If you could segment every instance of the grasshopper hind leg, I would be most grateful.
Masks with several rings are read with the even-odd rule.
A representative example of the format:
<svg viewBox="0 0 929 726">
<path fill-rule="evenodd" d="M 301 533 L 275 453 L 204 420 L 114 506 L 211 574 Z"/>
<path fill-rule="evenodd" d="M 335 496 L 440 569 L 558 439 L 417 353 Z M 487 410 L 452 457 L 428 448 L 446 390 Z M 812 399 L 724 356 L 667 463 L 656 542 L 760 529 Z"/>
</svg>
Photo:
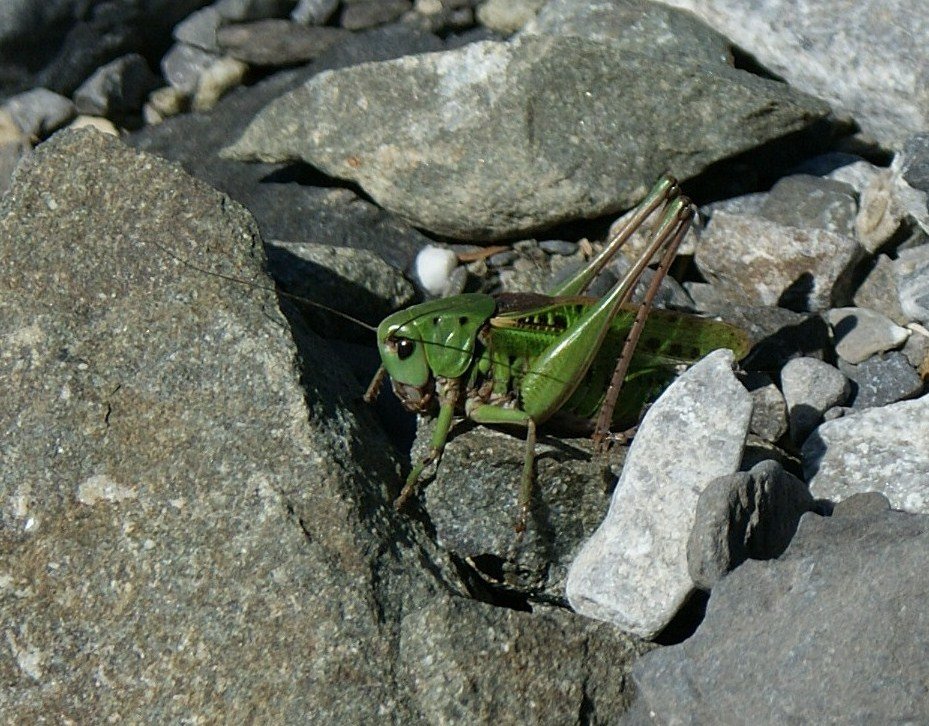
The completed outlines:
<svg viewBox="0 0 929 726">
<path fill-rule="evenodd" d="M 597 419 L 592 437 L 597 448 L 604 451 L 615 438 L 610 433 L 614 411 L 640 337 L 645 327 L 645 323 L 661 284 L 667 274 L 694 216 L 694 207 L 688 198 L 678 195 L 670 201 L 653 236 L 645 263 L 650 259 L 655 249 L 661 250 L 661 258 L 657 269 L 645 293 L 642 303 L 638 306 L 633 323 L 625 340 Z M 622 439 L 627 439 L 628 431 L 621 434 Z"/>
</svg>

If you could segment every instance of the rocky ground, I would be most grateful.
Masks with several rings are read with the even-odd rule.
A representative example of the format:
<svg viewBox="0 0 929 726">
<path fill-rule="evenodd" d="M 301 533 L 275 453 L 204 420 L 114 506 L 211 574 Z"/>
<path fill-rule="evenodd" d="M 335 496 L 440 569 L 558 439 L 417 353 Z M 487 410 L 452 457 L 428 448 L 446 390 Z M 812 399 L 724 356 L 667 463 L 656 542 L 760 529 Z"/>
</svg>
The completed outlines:
<svg viewBox="0 0 929 726">
<path fill-rule="evenodd" d="M 929 719 L 926 598 L 929 593 L 929 90 L 929 23 L 917 0 L 804 1 L 492 0 L 232 0 L 140 3 L 14 0 L 0 7 L 0 364 L 3 395 L 0 482 L 0 710 L 12 721 L 444 723 L 645 723 L 922 722 Z M 513 533 L 524 442 L 516 435 L 457 422 L 444 458 L 406 512 L 391 507 L 411 462 L 427 449 L 432 422 L 411 420 L 385 390 L 373 408 L 360 400 L 378 358 L 368 330 L 305 304 L 307 298 L 374 324 L 391 311 L 436 294 L 543 290 L 585 264 L 621 214 L 666 170 L 678 176 L 702 212 L 660 294 L 660 305 L 718 317 L 746 329 L 754 347 L 742 362 L 719 350 L 684 372 L 648 410 L 631 444 L 598 456 L 587 440 L 541 433 L 536 490 L 525 535 Z M 601 293 L 629 267 L 628 258 L 612 265 L 595 284 Z"/>
</svg>

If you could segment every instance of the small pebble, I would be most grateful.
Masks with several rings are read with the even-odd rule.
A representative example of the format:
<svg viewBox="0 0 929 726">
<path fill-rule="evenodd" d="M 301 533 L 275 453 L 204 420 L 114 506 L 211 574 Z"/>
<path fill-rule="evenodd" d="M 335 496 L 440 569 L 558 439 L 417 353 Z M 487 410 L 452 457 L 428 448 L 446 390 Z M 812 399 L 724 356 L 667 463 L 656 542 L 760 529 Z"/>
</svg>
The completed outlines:
<svg viewBox="0 0 929 726">
<path fill-rule="evenodd" d="M 743 383 L 752 396 L 753 402 L 753 410 L 750 425 L 750 431 L 766 441 L 777 442 L 787 431 L 787 407 L 784 397 L 768 374 L 759 372 L 749 372 L 745 377 Z"/>
<path fill-rule="evenodd" d="M 796 531 L 801 515 L 814 508 L 814 501 L 806 485 L 788 472 L 777 462 L 767 459 L 749 470 L 721 477 L 710 482 L 699 496 L 695 509 L 694 522 L 687 545 L 687 559 L 690 576 L 698 587 L 708 591 L 724 576 L 749 558 L 759 560 L 772 559 L 783 554 Z"/>
<path fill-rule="evenodd" d="M 910 333 L 907 329 L 897 325 L 887 317 L 875 311 L 864 308 L 847 307 L 828 310 L 827 318 L 833 330 L 837 354 L 846 361 L 853 364 L 858 364 L 875 354 L 898 348 L 903 345 Z"/>
<path fill-rule="evenodd" d="M 789 424 L 791 439 L 798 444 L 802 443 L 821 421 L 825 412 L 832 407 L 844 404 L 850 395 L 851 387 L 849 380 L 836 368 L 818 359 L 802 357 L 790 360 L 781 371 L 782 388 L 789 416 Z"/>
<path fill-rule="evenodd" d="M 197 88 L 201 74 L 217 60 L 216 55 L 190 45 L 182 43 L 175 43 L 162 59 L 161 68 L 164 76 L 170 85 L 185 96 L 192 96 Z"/>
<path fill-rule="evenodd" d="M 290 17 L 295 22 L 305 25 L 324 25 L 334 13 L 339 4 L 339 0 L 300 0 L 296 7 L 292 12 Z"/>
<path fill-rule="evenodd" d="M 511 265 L 516 260 L 518 253 L 513 250 L 507 250 L 495 254 L 487 258 L 487 265 L 492 268 L 497 268 Z"/>
<path fill-rule="evenodd" d="M 354 2 L 343 7 L 340 19 L 340 25 L 344 28 L 350 30 L 360 30 L 390 23 L 412 9 L 412 3 L 407 0 L 378 0 L 370 1 Z"/>
<path fill-rule="evenodd" d="M 903 353 L 896 351 L 890 353 L 876 355 L 856 366 L 843 366 L 843 370 L 857 385 L 857 390 L 851 405 L 857 409 L 883 406 L 912 397 L 922 391 L 924 387 L 922 379 Z"/>
<path fill-rule="evenodd" d="M 194 111 L 206 111 L 214 107 L 221 97 L 230 90 L 239 86 L 248 70 L 248 65 L 242 61 L 229 57 L 224 57 L 217 60 L 205 69 L 201 76 L 191 104 Z"/>
<path fill-rule="evenodd" d="M 76 115 L 76 109 L 71 100 L 44 88 L 36 88 L 8 98 L 2 107 L 26 136 L 37 139 L 43 139 L 53 132 L 70 122 Z"/>
<path fill-rule="evenodd" d="M 415 263 L 416 274 L 423 288 L 431 295 L 438 296 L 445 294 L 449 287 L 451 276 L 458 264 L 457 256 L 453 251 L 435 246 L 427 246 L 418 253 Z"/>
<path fill-rule="evenodd" d="M 564 256 L 569 256 L 576 253 L 578 249 L 578 243 L 561 240 L 545 240 L 539 242 L 539 248 L 550 254 Z"/>
<path fill-rule="evenodd" d="M 215 7 L 208 6 L 189 15 L 173 29 L 173 37 L 178 41 L 215 54 L 220 51 L 217 41 L 217 31 L 225 20 Z"/>
</svg>

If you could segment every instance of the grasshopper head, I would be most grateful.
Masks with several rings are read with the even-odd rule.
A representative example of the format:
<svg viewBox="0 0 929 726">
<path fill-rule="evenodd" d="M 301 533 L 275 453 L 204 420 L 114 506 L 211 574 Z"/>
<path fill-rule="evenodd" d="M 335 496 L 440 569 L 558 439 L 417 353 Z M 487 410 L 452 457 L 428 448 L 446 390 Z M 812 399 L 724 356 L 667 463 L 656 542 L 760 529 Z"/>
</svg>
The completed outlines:
<svg viewBox="0 0 929 726">
<path fill-rule="evenodd" d="M 378 346 L 384 367 L 391 378 L 395 393 L 409 411 L 426 412 L 431 405 L 435 389 L 435 377 L 457 378 L 467 371 L 474 358 L 475 338 L 482 325 L 493 313 L 496 305 L 492 296 L 479 294 L 465 294 L 413 306 L 393 314 L 382 321 L 377 330 Z"/>
</svg>

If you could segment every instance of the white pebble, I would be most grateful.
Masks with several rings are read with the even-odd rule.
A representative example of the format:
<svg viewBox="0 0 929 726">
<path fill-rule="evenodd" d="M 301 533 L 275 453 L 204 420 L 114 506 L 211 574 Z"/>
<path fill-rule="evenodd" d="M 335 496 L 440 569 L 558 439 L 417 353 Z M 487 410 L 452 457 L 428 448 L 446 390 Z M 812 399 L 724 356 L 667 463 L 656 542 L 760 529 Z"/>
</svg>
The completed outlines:
<svg viewBox="0 0 929 726">
<path fill-rule="evenodd" d="M 457 256 L 452 250 L 431 246 L 427 246 L 420 251 L 416 259 L 416 273 L 424 289 L 432 295 L 441 295 L 447 291 L 449 286 L 451 275 L 457 266 Z"/>
</svg>

